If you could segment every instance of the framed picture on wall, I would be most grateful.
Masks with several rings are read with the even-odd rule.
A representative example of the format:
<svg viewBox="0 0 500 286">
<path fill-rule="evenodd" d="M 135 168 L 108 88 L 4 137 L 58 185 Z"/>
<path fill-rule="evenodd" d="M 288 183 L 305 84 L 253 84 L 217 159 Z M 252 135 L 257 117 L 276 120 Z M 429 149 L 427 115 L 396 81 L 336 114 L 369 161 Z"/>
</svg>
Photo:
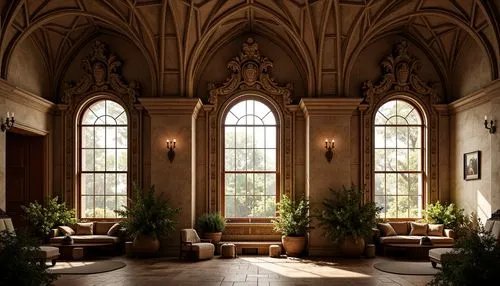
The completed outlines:
<svg viewBox="0 0 500 286">
<path fill-rule="evenodd" d="M 480 179 L 480 170 L 481 166 L 480 159 L 480 151 L 475 151 L 473 152 L 465 153 L 464 156 L 463 166 L 464 170 L 464 180 L 473 180 Z"/>
</svg>

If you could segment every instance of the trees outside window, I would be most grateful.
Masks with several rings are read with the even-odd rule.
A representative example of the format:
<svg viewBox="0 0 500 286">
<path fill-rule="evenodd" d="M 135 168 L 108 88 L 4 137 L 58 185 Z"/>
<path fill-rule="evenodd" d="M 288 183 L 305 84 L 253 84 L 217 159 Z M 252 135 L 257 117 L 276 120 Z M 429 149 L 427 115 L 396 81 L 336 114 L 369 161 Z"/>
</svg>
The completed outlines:
<svg viewBox="0 0 500 286">
<path fill-rule="evenodd" d="M 404 100 L 398 99 L 386 102 L 376 111 L 374 126 L 374 155 L 375 201 L 377 205 L 383 207 L 381 216 L 385 218 L 422 218 L 422 213 L 424 190 L 424 177 L 423 166 L 424 158 L 423 133 L 424 127 L 421 114 L 416 106 Z"/>
<path fill-rule="evenodd" d="M 128 119 L 124 108 L 116 102 L 111 100 L 98 100 L 85 109 L 79 123 L 80 154 L 79 175 L 80 186 L 79 195 L 80 212 L 78 217 L 85 218 L 116 218 L 117 214 L 113 211 L 127 205 L 128 167 Z"/>
<path fill-rule="evenodd" d="M 239 102 L 230 108 L 224 118 L 224 160 L 223 171 L 224 179 L 223 184 L 224 212 L 225 218 L 266 218 L 275 217 L 278 185 L 278 178 L 277 165 L 279 161 L 277 156 L 278 152 L 277 141 L 278 128 L 275 116 L 268 106 L 257 100 L 245 100 Z"/>
</svg>

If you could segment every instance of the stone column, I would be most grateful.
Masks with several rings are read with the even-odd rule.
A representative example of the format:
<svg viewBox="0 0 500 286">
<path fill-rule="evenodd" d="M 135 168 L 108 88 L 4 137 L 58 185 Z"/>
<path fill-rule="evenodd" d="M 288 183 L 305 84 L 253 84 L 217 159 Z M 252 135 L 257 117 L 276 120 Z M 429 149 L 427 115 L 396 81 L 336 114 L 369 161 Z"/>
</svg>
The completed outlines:
<svg viewBox="0 0 500 286">
<path fill-rule="evenodd" d="M 306 121 L 305 125 L 305 147 L 306 153 L 305 165 L 306 181 L 305 191 L 310 200 L 312 210 L 321 210 L 323 199 L 331 197 L 329 188 L 337 189 L 343 186 L 348 186 L 352 183 L 359 184 L 359 172 L 352 172 L 351 165 L 359 160 L 352 160 L 359 157 L 359 140 L 353 141 L 353 137 L 359 136 L 359 126 L 354 119 L 353 115 L 360 103 L 361 99 L 347 98 L 305 98 L 300 101 L 300 106 L 305 116 Z M 316 256 L 328 256 L 336 254 L 333 243 L 323 236 L 324 231 L 317 226 L 317 221 L 313 220 L 313 224 L 316 228 L 311 231 L 309 237 L 309 255 Z M 329 163 L 325 157 L 325 139 L 335 139 L 333 160 Z"/>
<path fill-rule="evenodd" d="M 144 174 L 145 177 L 150 176 L 150 182 L 155 185 L 157 194 L 163 193 L 165 197 L 169 199 L 173 207 L 181 208 L 181 212 L 176 218 L 178 222 L 176 230 L 169 239 L 162 242 L 161 252 L 165 255 L 178 255 L 179 243 L 179 230 L 183 228 L 193 228 L 195 220 L 196 168 L 196 135 L 196 119 L 202 104 L 199 99 L 187 98 L 143 98 L 139 100 L 147 111 L 150 117 L 150 150 L 145 149 L 150 152 L 151 161 L 150 174 Z M 171 140 L 176 139 L 175 157 L 171 163 L 168 158 L 166 143 L 167 139 Z"/>
</svg>

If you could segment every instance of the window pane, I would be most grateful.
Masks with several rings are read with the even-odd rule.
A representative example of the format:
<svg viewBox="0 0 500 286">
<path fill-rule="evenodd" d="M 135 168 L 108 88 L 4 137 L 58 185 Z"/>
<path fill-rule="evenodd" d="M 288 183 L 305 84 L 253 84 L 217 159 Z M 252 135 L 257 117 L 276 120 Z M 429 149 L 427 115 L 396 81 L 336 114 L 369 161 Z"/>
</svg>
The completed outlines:
<svg viewBox="0 0 500 286">
<path fill-rule="evenodd" d="M 247 152 L 247 160 L 246 164 L 248 172 L 249 171 L 253 171 L 254 169 L 254 149 L 248 149 Z"/>
<path fill-rule="evenodd" d="M 235 158 L 236 160 L 235 154 L 235 150 L 233 149 L 225 149 L 225 170 L 230 171 L 234 171 L 235 169 Z"/>
<path fill-rule="evenodd" d="M 113 197 L 116 193 L 116 174 L 110 173 L 112 174 L 107 174 L 105 175 L 106 181 L 106 195 L 113 195 Z"/>
<path fill-rule="evenodd" d="M 385 127 L 375 127 L 375 148 L 384 148 L 385 146 Z"/>
<path fill-rule="evenodd" d="M 376 195 L 375 198 L 375 203 L 378 207 L 382 207 L 383 208 L 380 213 L 380 215 L 383 219 L 385 216 L 386 211 L 385 200 L 385 196 L 380 196 Z"/>
<path fill-rule="evenodd" d="M 106 158 L 105 149 L 95 149 L 95 171 L 105 171 L 105 164 Z"/>
<path fill-rule="evenodd" d="M 400 126 L 396 127 L 397 133 L 397 147 L 400 148 L 407 148 L 408 146 L 408 127 L 398 127 Z"/>
<path fill-rule="evenodd" d="M 125 210 L 125 207 L 123 206 L 127 206 L 127 197 L 125 196 L 117 196 L 117 209 L 120 210 Z"/>
<path fill-rule="evenodd" d="M 407 117 L 407 120 L 409 124 L 421 124 L 421 120 L 420 115 L 419 115 L 417 110 L 414 109 Z"/>
<path fill-rule="evenodd" d="M 256 148 L 264 148 L 265 146 L 265 127 L 255 127 L 254 129 L 255 147 Z"/>
<path fill-rule="evenodd" d="M 105 127 L 96 126 L 95 128 L 94 126 L 95 132 L 95 148 L 105 148 L 106 138 L 106 136 Z"/>
<path fill-rule="evenodd" d="M 396 113 L 396 101 L 389 101 L 381 106 L 378 111 L 379 112 L 387 118 L 389 118 L 395 115 Z"/>
<path fill-rule="evenodd" d="M 246 174 L 235 174 L 236 182 L 236 194 L 239 195 L 246 195 Z"/>
<path fill-rule="evenodd" d="M 265 127 L 266 131 L 266 135 L 265 137 L 266 143 L 265 141 L 266 148 L 276 148 L 276 128 L 274 127 Z"/>
<path fill-rule="evenodd" d="M 235 217 L 235 201 L 234 203 L 235 197 L 233 196 L 225 196 L 225 216 L 228 217 Z"/>
<path fill-rule="evenodd" d="M 87 110 L 84 114 L 82 120 L 82 124 L 87 125 L 87 124 L 91 125 L 95 124 L 97 117 L 91 110 Z"/>
<path fill-rule="evenodd" d="M 247 217 L 250 215 L 251 211 L 251 203 L 249 204 L 247 204 L 247 200 L 246 196 L 237 196 L 236 199 L 235 212 L 235 216 L 238 217 Z"/>
<path fill-rule="evenodd" d="M 276 186 L 276 174 L 266 174 L 266 195 L 276 195 L 277 191 Z"/>
<path fill-rule="evenodd" d="M 410 127 L 408 128 L 409 132 L 409 148 L 420 148 L 421 146 L 421 127 Z"/>
<path fill-rule="evenodd" d="M 92 149 L 83 149 L 82 152 L 81 156 L 82 162 L 82 171 L 94 171 L 94 150 Z"/>
<path fill-rule="evenodd" d="M 376 149 L 375 152 L 375 171 L 384 171 L 386 170 L 385 159 L 386 154 L 384 149 Z"/>
<path fill-rule="evenodd" d="M 264 216 L 267 217 L 274 217 L 276 214 L 276 196 L 266 196 L 265 207 L 265 212 Z"/>
<path fill-rule="evenodd" d="M 408 195 L 408 174 L 403 173 L 401 174 L 402 173 L 398 174 L 398 184 L 397 191 L 398 195 Z"/>
<path fill-rule="evenodd" d="M 82 132 L 81 137 L 82 143 L 82 147 L 85 148 L 93 148 L 94 146 L 94 127 L 83 127 L 81 128 Z"/>
<path fill-rule="evenodd" d="M 94 174 L 82 174 L 81 181 L 81 191 L 82 195 L 91 195 L 93 194 L 94 186 Z"/>
<path fill-rule="evenodd" d="M 386 141 L 385 143 L 387 148 L 395 148 L 397 147 L 396 143 L 397 133 L 397 127 L 386 127 Z"/>
<path fill-rule="evenodd" d="M 225 127 L 225 135 L 224 133 L 225 139 L 225 147 L 228 148 L 235 148 L 235 127 Z"/>
<path fill-rule="evenodd" d="M 388 173 L 387 175 L 386 173 L 386 195 L 396 195 L 397 193 L 397 174 Z"/>
<path fill-rule="evenodd" d="M 254 150 L 255 154 L 255 170 L 257 171 L 261 171 L 265 170 L 265 150 L 263 149 L 256 149 Z"/>
<path fill-rule="evenodd" d="M 235 115 L 231 112 L 229 112 L 226 116 L 225 124 L 228 125 L 235 125 L 237 121 L 237 119 Z"/>
<path fill-rule="evenodd" d="M 396 171 L 397 159 L 397 154 L 396 149 L 386 149 L 386 169 L 384 170 L 391 171 Z"/>
<path fill-rule="evenodd" d="M 254 148 L 254 136 L 253 131 L 254 133 L 254 128 L 252 127 L 247 127 L 246 130 L 246 148 Z"/>
<path fill-rule="evenodd" d="M 127 149 L 118 149 L 116 150 L 117 156 L 116 161 L 117 169 L 115 170 L 120 171 L 127 171 L 128 162 L 127 155 Z"/>
<path fill-rule="evenodd" d="M 409 217 L 409 198 L 406 196 L 399 196 L 398 199 L 398 217 L 402 218 Z"/>
<path fill-rule="evenodd" d="M 119 148 L 127 148 L 128 144 L 128 140 L 127 127 L 116 127 L 117 132 L 116 141 L 117 142 L 116 147 Z"/>
<path fill-rule="evenodd" d="M 116 148 L 116 131 L 117 133 L 116 127 L 106 127 L 106 147 L 109 148 Z"/>
<path fill-rule="evenodd" d="M 255 195 L 256 193 L 255 187 L 254 184 L 254 174 L 247 174 L 246 177 L 246 183 L 247 189 L 246 191 L 248 195 Z M 255 176 L 257 176 L 256 174 Z"/>
<path fill-rule="evenodd" d="M 103 196 L 96 196 L 95 199 L 95 217 L 105 218 L 105 197 Z"/>
<path fill-rule="evenodd" d="M 117 149 L 106 149 L 106 171 L 116 171 L 116 155 Z"/>
<path fill-rule="evenodd" d="M 235 174 L 225 174 L 225 195 L 235 195 Z"/>
<path fill-rule="evenodd" d="M 95 194 L 98 195 L 103 195 L 105 190 L 105 178 L 104 174 L 100 173 L 99 174 L 95 174 Z"/>
<path fill-rule="evenodd" d="M 421 168 L 421 158 L 420 153 L 421 155 L 421 150 L 419 149 L 410 149 L 409 152 L 409 171 L 419 171 Z"/>
<path fill-rule="evenodd" d="M 127 116 L 126 112 L 124 112 L 116 118 L 116 123 L 119 125 L 126 125 L 128 123 Z"/>
<path fill-rule="evenodd" d="M 114 210 L 116 210 L 116 198 L 113 196 L 107 196 L 105 200 L 105 217 L 108 218 L 115 218 L 116 216 Z"/>
<path fill-rule="evenodd" d="M 245 148 L 246 146 L 246 128 L 244 127 L 236 127 L 236 133 L 235 137 L 236 143 L 236 148 Z"/>
<path fill-rule="evenodd" d="M 419 191 L 420 187 L 419 180 L 420 174 L 409 174 L 408 180 L 409 184 L 409 195 L 411 195 L 416 196 L 420 194 Z"/>
<path fill-rule="evenodd" d="M 375 194 L 376 196 L 385 195 L 385 174 L 375 174 Z"/>
<path fill-rule="evenodd" d="M 276 169 L 276 149 L 266 149 L 266 170 L 271 171 L 277 170 Z"/>
<path fill-rule="evenodd" d="M 125 173 L 120 173 L 122 174 L 117 174 L 117 184 L 116 193 L 119 195 L 126 195 L 127 193 L 127 174 Z"/>
<path fill-rule="evenodd" d="M 408 171 L 408 149 L 398 149 L 397 152 L 397 170 L 400 171 Z"/>
<path fill-rule="evenodd" d="M 247 160 L 246 153 L 246 149 L 236 149 L 236 164 L 235 169 L 239 171 L 242 171 L 246 170 L 246 164 Z"/>
<path fill-rule="evenodd" d="M 255 195 L 264 195 L 266 191 L 265 187 L 265 183 L 266 175 L 264 174 L 255 174 L 255 183 L 254 181 L 255 187 Z"/>
<path fill-rule="evenodd" d="M 84 217 L 94 217 L 94 196 L 82 196 L 81 203 L 82 207 L 81 208 L 81 216 Z"/>
</svg>

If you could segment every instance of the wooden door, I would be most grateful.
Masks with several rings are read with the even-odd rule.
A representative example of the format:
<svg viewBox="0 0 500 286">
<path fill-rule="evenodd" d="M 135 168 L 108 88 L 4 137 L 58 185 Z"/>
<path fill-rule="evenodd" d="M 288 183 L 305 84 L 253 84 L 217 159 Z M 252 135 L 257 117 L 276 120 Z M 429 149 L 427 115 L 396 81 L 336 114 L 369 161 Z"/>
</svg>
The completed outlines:
<svg viewBox="0 0 500 286">
<path fill-rule="evenodd" d="M 6 145 L 6 212 L 11 217 L 15 227 L 18 228 L 24 226 L 25 224 L 22 218 L 23 212 L 20 206 L 36 201 L 43 203 L 44 183 L 44 136 L 31 136 L 7 132 Z"/>
</svg>

